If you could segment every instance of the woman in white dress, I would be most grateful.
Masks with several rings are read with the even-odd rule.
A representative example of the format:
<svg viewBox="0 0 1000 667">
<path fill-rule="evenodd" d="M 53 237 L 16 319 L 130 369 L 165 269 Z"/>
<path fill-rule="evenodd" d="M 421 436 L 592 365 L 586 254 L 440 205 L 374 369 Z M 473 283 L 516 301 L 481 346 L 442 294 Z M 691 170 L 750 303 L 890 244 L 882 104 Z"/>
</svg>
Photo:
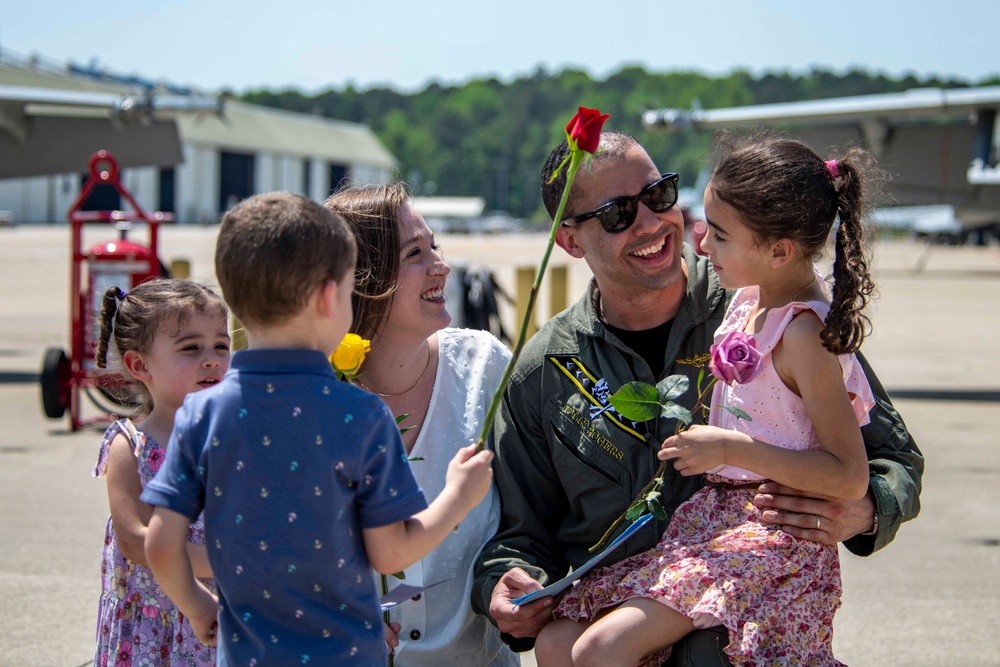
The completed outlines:
<svg viewBox="0 0 1000 667">
<path fill-rule="evenodd" d="M 450 271 L 427 224 L 410 204 L 405 183 L 345 188 L 327 199 L 325 206 L 342 216 L 355 233 L 358 251 L 351 331 L 372 342 L 356 383 L 382 397 L 394 415 L 409 415 L 400 425 L 414 475 L 430 501 L 444 488 L 447 465 L 456 450 L 477 439 L 488 404 L 510 357 L 510 351 L 489 332 L 452 328 L 445 300 L 445 285 Z M 519 664 L 519 658 L 502 643 L 499 631 L 484 617 L 474 614 L 470 605 L 473 561 L 484 542 L 494 534 L 499 520 L 499 499 L 495 489 L 434 552 L 404 571 L 404 581 L 388 577 L 390 589 L 402 583 L 431 588 L 390 610 L 389 644 L 394 650 L 394 667 L 440 666 L 505 667 Z"/>
</svg>

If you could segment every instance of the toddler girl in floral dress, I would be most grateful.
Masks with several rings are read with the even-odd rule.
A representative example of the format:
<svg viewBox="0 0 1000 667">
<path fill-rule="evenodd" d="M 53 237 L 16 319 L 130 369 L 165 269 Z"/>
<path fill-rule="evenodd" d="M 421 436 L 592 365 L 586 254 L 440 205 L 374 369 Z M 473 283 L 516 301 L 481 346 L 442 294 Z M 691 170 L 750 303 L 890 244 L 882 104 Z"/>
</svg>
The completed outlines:
<svg viewBox="0 0 1000 667">
<path fill-rule="evenodd" d="M 115 421 L 105 432 L 93 475 L 107 477 L 110 510 L 102 557 L 102 587 L 97 620 L 95 666 L 163 665 L 208 667 L 216 664 L 216 650 L 197 641 L 188 622 L 162 590 L 146 565 L 143 544 L 151 509 L 138 496 L 163 463 L 175 412 L 186 394 L 217 383 L 228 368 L 230 351 L 226 308 L 220 297 L 194 282 L 178 280 L 155 280 L 136 287 L 130 294 L 111 286 L 104 295 L 97 363 L 103 369 L 107 364 L 109 342 L 113 344 L 125 371 L 119 374 L 133 387 L 146 416 L 136 423 L 127 418 Z M 188 540 L 197 575 L 208 580 L 211 576 L 204 545 L 204 531 L 201 518 L 189 527 Z"/>
</svg>

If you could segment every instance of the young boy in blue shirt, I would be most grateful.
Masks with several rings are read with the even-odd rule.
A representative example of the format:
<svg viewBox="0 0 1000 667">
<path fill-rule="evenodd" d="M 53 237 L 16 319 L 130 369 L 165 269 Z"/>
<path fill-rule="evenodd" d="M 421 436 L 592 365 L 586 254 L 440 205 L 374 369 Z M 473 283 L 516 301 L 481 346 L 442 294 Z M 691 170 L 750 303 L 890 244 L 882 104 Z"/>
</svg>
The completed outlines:
<svg viewBox="0 0 1000 667">
<path fill-rule="evenodd" d="M 216 247 L 216 273 L 227 304 L 245 327 L 250 349 L 235 353 L 228 373 L 218 385 L 189 395 L 177 412 L 163 467 L 141 496 L 154 507 L 146 538 L 146 559 L 164 590 L 188 618 L 202 643 L 217 644 L 219 665 L 333 664 L 344 665 L 385 664 L 386 646 L 371 566 L 383 573 L 396 573 L 428 553 L 485 497 L 491 481 L 491 452 L 462 448 L 449 465 L 446 489 L 428 506 L 411 473 L 395 421 L 382 400 L 335 377 L 328 360 L 351 324 L 356 245 L 350 231 L 338 216 L 303 196 L 273 192 L 249 198 L 224 215 Z M 194 577 L 185 546 L 189 523 L 202 512 L 217 598 Z"/>
</svg>

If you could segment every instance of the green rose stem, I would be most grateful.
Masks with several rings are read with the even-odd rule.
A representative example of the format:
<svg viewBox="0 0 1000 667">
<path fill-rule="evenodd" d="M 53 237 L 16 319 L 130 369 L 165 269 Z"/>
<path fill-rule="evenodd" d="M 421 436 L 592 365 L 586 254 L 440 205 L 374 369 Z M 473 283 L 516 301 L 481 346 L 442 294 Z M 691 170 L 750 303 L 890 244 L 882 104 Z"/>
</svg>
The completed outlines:
<svg viewBox="0 0 1000 667">
<path fill-rule="evenodd" d="M 664 460 L 660 464 L 650 482 L 640 490 L 633 502 L 625 512 L 616 519 L 596 544 L 588 549 L 591 553 L 603 548 L 615 531 L 636 507 L 642 507 L 647 506 L 649 495 L 657 490 L 663 483 L 663 477 L 669 460 Z M 704 402 L 717 380 L 713 378 L 699 394 L 692 413 L 704 408 Z M 682 421 L 678 419 L 674 436 L 686 429 L 687 425 Z M 657 508 L 662 512 L 659 503 L 655 500 Z M 640 511 L 639 516 L 645 512 Z"/>
<path fill-rule="evenodd" d="M 553 220 L 547 246 L 533 284 L 512 356 L 506 367 L 500 383 L 493 396 L 483 423 L 479 437 L 476 442 L 476 452 L 482 451 L 485 446 L 485 442 L 514 367 L 525 342 L 527 330 L 537 296 L 554 244 L 557 230 L 570 194 L 572 183 L 576 174 L 583 162 L 585 151 L 579 148 L 574 148 L 571 143 L 570 155 L 566 181 L 560 202 Z"/>
</svg>

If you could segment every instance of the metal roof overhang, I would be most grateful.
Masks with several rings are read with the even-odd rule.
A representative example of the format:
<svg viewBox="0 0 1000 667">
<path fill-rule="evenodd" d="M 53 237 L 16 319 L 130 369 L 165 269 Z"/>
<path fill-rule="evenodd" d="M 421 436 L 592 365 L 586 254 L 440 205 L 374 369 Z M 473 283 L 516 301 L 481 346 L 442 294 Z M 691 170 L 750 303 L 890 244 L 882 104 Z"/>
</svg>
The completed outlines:
<svg viewBox="0 0 1000 667">
<path fill-rule="evenodd" d="M 99 149 L 105 149 L 113 154 L 121 167 L 160 166 L 171 166 L 182 162 L 181 144 L 176 124 L 172 121 L 153 120 L 146 123 L 114 124 L 106 118 L 32 116 L 25 119 L 23 136 L 18 137 L 6 132 L 0 132 L 0 178 L 16 178 L 84 171 L 92 154 Z"/>
<path fill-rule="evenodd" d="M 102 149 L 112 152 L 122 167 L 157 166 L 172 166 L 182 161 L 181 146 L 176 123 L 164 113 L 171 110 L 200 111 L 219 111 L 218 101 L 214 98 L 177 96 L 123 91 L 87 90 L 2 84 L 0 88 L 0 178 L 14 178 L 83 171 L 94 151 Z M 2 69 L 0 80 L 9 82 L 11 70 Z"/>
<path fill-rule="evenodd" d="M 391 169 L 398 165 L 396 160 L 371 129 L 364 125 L 272 109 L 204 96 L 181 96 L 116 89 L 0 68 L 0 178 L 23 177 L 80 171 L 94 151 L 102 148 L 113 152 L 122 167 L 169 166 L 183 162 L 181 141 L 236 152 L 263 152 L 322 159 L 332 163 Z"/>
<path fill-rule="evenodd" d="M 238 152 L 264 151 L 285 155 L 320 158 L 338 164 L 362 164 L 393 169 L 398 163 L 371 129 L 364 125 L 275 110 L 242 103 L 228 102 L 223 115 L 213 114 L 178 114 L 176 118 L 183 141 Z"/>
</svg>

